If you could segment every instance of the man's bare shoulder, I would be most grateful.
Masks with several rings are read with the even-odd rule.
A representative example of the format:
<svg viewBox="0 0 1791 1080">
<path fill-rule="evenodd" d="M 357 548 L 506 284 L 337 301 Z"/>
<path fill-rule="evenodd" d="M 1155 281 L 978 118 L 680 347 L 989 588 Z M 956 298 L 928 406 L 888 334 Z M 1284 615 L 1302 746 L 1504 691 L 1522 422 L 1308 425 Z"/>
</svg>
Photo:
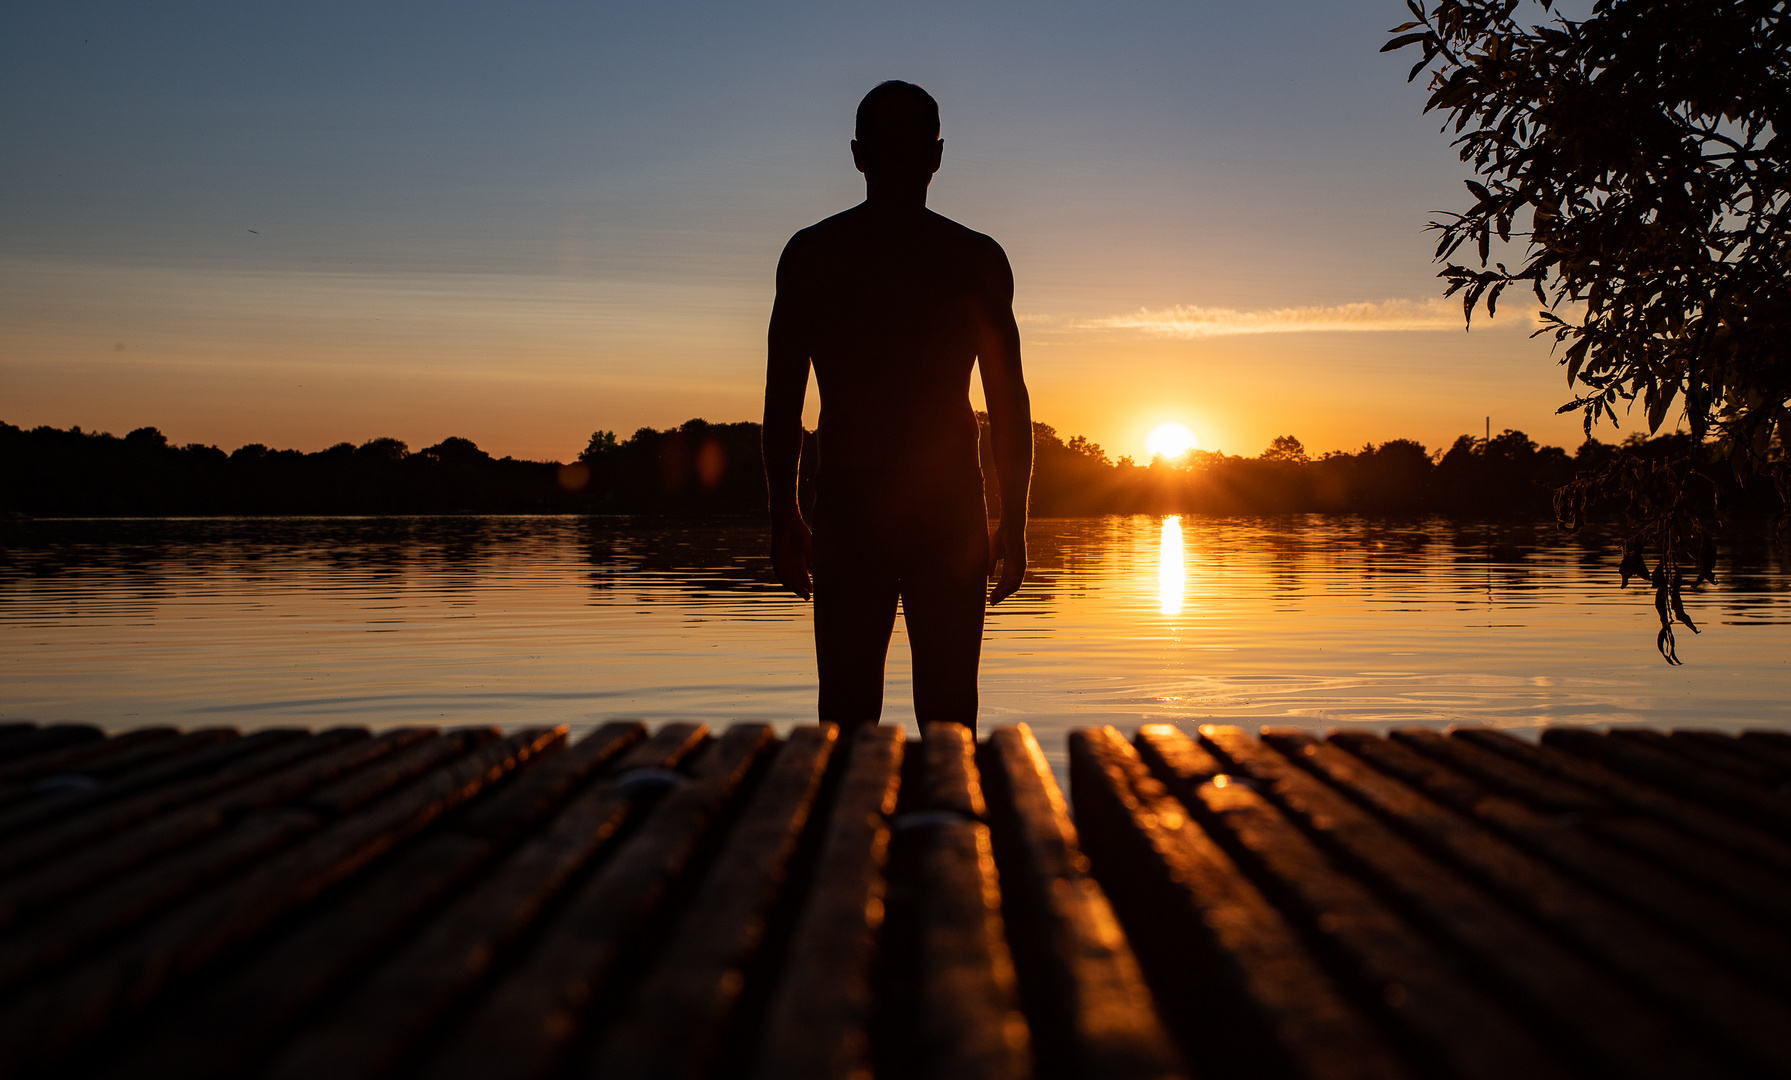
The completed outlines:
<svg viewBox="0 0 1791 1080">
<path fill-rule="evenodd" d="M 927 211 L 943 242 L 940 246 L 949 249 L 971 269 L 972 279 L 978 282 L 978 287 L 994 294 L 1006 293 L 1011 298 L 1012 288 L 1012 271 L 1004 250 L 998 242 L 988 235 L 974 230 L 942 215 Z"/>
<path fill-rule="evenodd" d="M 990 236 L 970 228 L 952 219 L 929 210 L 927 214 L 933 227 L 942 237 L 961 247 L 973 257 L 992 258 L 1005 262 L 1006 257 L 1001 245 Z"/>
<path fill-rule="evenodd" d="M 786 246 L 786 251 L 798 250 L 818 246 L 827 242 L 847 239 L 863 231 L 864 203 L 844 210 L 796 232 Z"/>
<path fill-rule="evenodd" d="M 807 276 L 818 269 L 814 264 L 828 262 L 830 255 L 851 244 L 855 236 L 861 231 L 856 224 L 863 208 L 861 204 L 795 232 L 786 244 L 780 258 L 778 272 L 780 279 L 794 275 Z"/>
</svg>

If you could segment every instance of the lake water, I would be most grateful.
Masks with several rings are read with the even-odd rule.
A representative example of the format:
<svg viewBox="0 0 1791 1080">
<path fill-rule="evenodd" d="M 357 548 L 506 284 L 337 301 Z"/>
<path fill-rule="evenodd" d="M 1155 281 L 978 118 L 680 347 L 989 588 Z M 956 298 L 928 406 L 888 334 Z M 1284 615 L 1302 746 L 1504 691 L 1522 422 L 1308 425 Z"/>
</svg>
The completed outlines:
<svg viewBox="0 0 1791 1080">
<path fill-rule="evenodd" d="M 0 720 L 95 723 L 104 726 L 569 723 L 580 729 L 611 718 L 804 721 L 815 716 L 810 609 L 769 579 L 765 528 L 741 524 L 690 525 L 572 517 L 28 520 L 0 527 Z M 1029 721 L 1059 763 L 1065 731 L 1077 725 L 1174 721 L 1328 726 L 1477 723 L 1524 729 L 1555 723 L 1790 727 L 1791 573 L 1767 548 L 1725 552 L 1718 580 L 1687 599 L 1703 634 L 1680 631 L 1681 668 L 1658 657 L 1651 593 L 1616 589 L 1617 549 L 1609 536 L 1565 537 L 1547 522 L 1494 525 L 1328 518 L 1229 519 L 1134 517 L 1036 521 L 1028 586 L 989 615 L 983 663 L 982 722 Z M 906 641 L 898 621 L 884 719 L 911 722 Z"/>
</svg>

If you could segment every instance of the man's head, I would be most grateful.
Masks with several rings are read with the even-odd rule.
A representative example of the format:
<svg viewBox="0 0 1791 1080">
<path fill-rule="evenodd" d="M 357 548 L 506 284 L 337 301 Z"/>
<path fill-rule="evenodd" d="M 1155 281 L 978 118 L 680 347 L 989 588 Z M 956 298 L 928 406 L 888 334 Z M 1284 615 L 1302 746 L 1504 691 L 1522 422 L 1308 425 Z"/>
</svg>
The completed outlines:
<svg viewBox="0 0 1791 1080">
<path fill-rule="evenodd" d="M 911 83 L 892 80 L 877 85 L 861 101 L 856 114 L 856 137 L 851 145 L 858 169 L 869 177 L 926 181 L 938 168 L 942 150 L 938 104 L 924 89 Z"/>
</svg>

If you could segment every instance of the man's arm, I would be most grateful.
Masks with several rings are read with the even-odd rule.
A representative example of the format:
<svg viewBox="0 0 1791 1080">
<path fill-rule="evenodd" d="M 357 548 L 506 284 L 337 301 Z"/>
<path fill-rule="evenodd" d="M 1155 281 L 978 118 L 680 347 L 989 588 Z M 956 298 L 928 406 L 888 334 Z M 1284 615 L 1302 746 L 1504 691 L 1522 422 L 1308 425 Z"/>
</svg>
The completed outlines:
<svg viewBox="0 0 1791 1080">
<path fill-rule="evenodd" d="M 1011 268 L 1002 250 L 995 245 L 987 278 L 978 360 L 988 409 L 1001 504 L 1001 514 L 991 558 L 1001 564 L 1001 574 L 991 593 L 990 603 L 998 603 L 1020 589 L 1026 566 L 1026 532 L 1030 481 L 1033 459 L 1033 439 L 1029 395 L 1023 378 L 1018 327 L 1012 309 L 1014 287 Z"/>
<path fill-rule="evenodd" d="M 801 420 L 809 375 L 810 358 L 803 329 L 804 316 L 790 286 L 793 241 L 785 250 L 777 271 L 778 289 L 768 332 L 768 356 L 762 436 L 762 448 L 773 527 L 771 558 L 779 581 L 806 600 L 812 593 L 810 570 L 811 534 L 801 515 L 797 496 L 798 474 L 803 438 Z"/>
</svg>

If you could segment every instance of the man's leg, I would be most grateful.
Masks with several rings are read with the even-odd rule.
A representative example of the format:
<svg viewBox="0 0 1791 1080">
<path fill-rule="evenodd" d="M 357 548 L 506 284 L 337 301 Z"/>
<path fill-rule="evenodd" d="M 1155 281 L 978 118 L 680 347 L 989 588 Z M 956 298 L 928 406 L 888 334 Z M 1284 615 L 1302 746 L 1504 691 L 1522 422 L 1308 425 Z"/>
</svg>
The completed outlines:
<svg viewBox="0 0 1791 1080">
<path fill-rule="evenodd" d="M 873 553 L 858 548 L 847 538 L 816 533 L 813 564 L 815 635 L 819 685 L 818 719 L 849 729 L 863 723 L 875 724 L 880 718 L 883 698 L 886 656 L 897 607 L 898 585 L 892 569 Z"/>
<path fill-rule="evenodd" d="M 982 573 L 969 578 L 959 574 L 919 573 L 905 576 L 901 585 L 901 601 L 913 658 L 913 692 L 916 715 L 920 722 L 948 721 L 965 724 L 975 735 L 978 706 L 977 679 L 988 584 Z"/>
</svg>

